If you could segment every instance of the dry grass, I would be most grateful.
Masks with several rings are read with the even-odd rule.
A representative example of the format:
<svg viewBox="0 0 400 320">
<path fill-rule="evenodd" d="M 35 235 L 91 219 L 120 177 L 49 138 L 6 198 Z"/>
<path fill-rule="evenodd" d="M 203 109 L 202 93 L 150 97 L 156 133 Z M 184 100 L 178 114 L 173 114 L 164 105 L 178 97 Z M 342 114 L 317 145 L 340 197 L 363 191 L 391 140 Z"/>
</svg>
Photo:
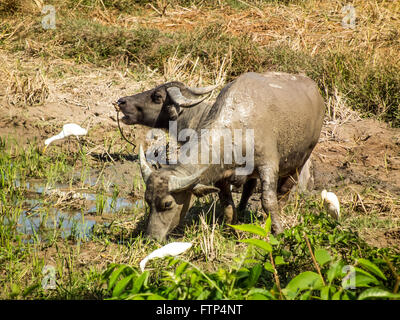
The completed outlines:
<svg viewBox="0 0 400 320">
<path fill-rule="evenodd" d="M 31 106 L 43 104 L 49 96 L 49 88 L 46 79 L 41 71 L 37 70 L 33 76 L 29 75 L 14 70 L 9 73 L 9 84 L 6 90 L 7 99 L 9 104 L 13 106 Z"/>
</svg>

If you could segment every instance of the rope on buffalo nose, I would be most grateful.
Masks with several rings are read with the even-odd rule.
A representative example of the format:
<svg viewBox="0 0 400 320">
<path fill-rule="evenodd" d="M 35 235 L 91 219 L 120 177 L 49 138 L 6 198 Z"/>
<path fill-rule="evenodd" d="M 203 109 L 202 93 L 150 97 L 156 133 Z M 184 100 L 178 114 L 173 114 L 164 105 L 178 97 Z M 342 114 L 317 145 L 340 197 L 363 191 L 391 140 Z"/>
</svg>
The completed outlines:
<svg viewBox="0 0 400 320">
<path fill-rule="evenodd" d="M 121 135 L 124 140 L 133 146 L 133 152 L 135 151 L 136 145 L 130 141 L 126 138 L 120 125 L 119 116 L 120 111 L 119 107 L 117 103 L 113 103 L 115 109 L 117 113 L 117 124 Z"/>
</svg>

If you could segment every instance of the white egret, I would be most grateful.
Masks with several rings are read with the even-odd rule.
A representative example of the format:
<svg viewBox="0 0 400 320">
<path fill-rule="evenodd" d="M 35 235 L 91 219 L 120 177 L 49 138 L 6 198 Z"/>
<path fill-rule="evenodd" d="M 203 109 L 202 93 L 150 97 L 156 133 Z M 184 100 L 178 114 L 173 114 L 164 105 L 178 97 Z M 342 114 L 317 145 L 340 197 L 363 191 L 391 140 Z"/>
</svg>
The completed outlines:
<svg viewBox="0 0 400 320">
<path fill-rule="evenodd" d="M 176 256 L 184 252 L 189 249 L 192 245 L 192 243 L 188 242 L 172 242 L 158 249 L 157 249 L 144 258 L 140 263 L 140 268 L 143 273 L 146 263 L 150 260 L 156 258 L 162 258 L 168 256 Z"/>
<path fill-rule="evenodd" d="M 340 217 L 340 204 L 338 199 L 336 195 L 332 192 L 327 192 L 327 190 L 323 190 L 321 193 L 321 197 L 325 207 L 330 215 L 335 219 L 338 220 Z"/>
<path fill-rule="evenodd" d="M 87 134 L 87 130 L 74 123 L 69 123 L 64 125 L 62 130 L 60 133 L 45 140 L 45 148 L 44 146 L 43 153 L 44 153 L 49 144 L 56 140 L 64 139 L 65 138 L 72 135 L 78 138 L 78 136 L 86 135 Z"/>
</svg>

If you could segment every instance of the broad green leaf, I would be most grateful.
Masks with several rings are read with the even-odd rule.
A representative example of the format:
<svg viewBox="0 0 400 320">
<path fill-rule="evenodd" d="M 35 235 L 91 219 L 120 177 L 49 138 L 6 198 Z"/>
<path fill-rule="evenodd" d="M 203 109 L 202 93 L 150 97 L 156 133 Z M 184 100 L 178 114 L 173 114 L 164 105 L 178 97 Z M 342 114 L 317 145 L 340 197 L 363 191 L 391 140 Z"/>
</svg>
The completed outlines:
<svg viewBox="0 0 400 320">
<path fill-rule="evenodd" d="M 256 293 L 249 295 L 247 299 L 250 300 L 271 300 L 271 298 L 264 295 L 260 293 Z"/>
<path fill-rule="evenodd" d="M 106 279 L 105 280 L 109 279 L 109 278 L 111 274 L 116 268 L 120 266 L 119 264 L 111 263 L 108 267 L 103 273 L 102 275 L 102 279 Z"/>
<path fill-rule="evenodd" d="M 165 298 L 157 294 L 151 293 L 143 293 L 139 294 L 132 294 L 126 297 L 126 300 L 166 300 Z"/>
<path fill-rule="evenodd" d="M 119 297 L 126 287 L 132 280 L 135 275 L 136 274 L 132 274 L 118 281 L 114 288 L 112 295 L 114 297 Z"/>
<path fill-rule="evenodd" d="M 321 288 L 320 293 L 321 300 L 329 300 L 330 292 L 330 288 L 332 287 L 328 286 L 324 286 L 326 287 Z"/>
<path fill-rule="evenodd" d="M 358 296 L 358 300 L 364 300 L 374 298 L 400 298 L 400 294 L 395 294 L 386 290 L 379 288 L 369 288 L 364 291 Z"/>
<path fill-rule="evenodd" d="M 286 296 L 291 299 L 295 298 L 297 294 L 304 290 L 309 289 L 316 289 L 321 288 L 323 284 L 321 278 L 317 273 L 309 271 L 305 271 L 295 277 L 291 280 L 283 291 Z"/>
<path fill-rule="evenodd" d="M 342 300 L 350 300 L 350 298 L 348 294 L 348 291 L 344 291 L 346 292 L 343 292 L 341 299 Z"/>
<path fill-rule="evenodd" d="M 188 263 L 186 262 L 182 262 L 176 269 L 175 274 L 176 276 L 180 276 L 187 268 L 188 267 Z"/>
<path fill-rule="evenodd" d="M 387 279 L 383 273 L 379 268 L 378 266 L 368 260 L 361 258 L 359 259 L 357 259 L 357 263 L 366 269 L 382 279 L 387 280 Z"/>
<path fill-rule="evenodd" d="M 276 256 L 274 260 L 275 260 L 275 265 L 279 265 L 286 264 L 286 263 L 283 258 L 282 256 Z"/>
<path fill-rule="evenodd" d="M 301 295 L 299 300 L 309 300 L 309 299 L 311 295 L 311 290 L 307 291 Z"/>
<path fill-rule="evenodd" d="M 258 264 L 256 265 L 250 269 L 249 277 L 248 278 L 247 283 L 247 287 L 250 288 L 254 287 L 256 284 L 261 274 L 262 268 L 261 264 Z"/>
<path fill-rule="evenodd" d="M 211 293 L 211 291 L 209 290 L 206 289 L 202 290 L 202 291 L 198 297 L 197 295 L 197 300 L 204 300 L 208 299 Z"/>
<path fill-rule="evenodd" d="M 240 225 L 228 225 L 231 227 L 238 230 L 248 232 L 252 234 L 258 235 L 264 237 L 268 236 L 267 235 L 267 232 L 262 228 L 259 226 L 251 224 L 244 224 Z"/>
<path fill-rule="evenodd" d="M 269 241 L 271 245 L 278 245 L 279 243 L 279 242 L 271 233 L 269 236 Z"/>
<path fill-rule="evenodd" d="M 248 243 L 254 245 L 263 250 L 267 252 L 272 252 L 272 247 L 270 244 L 263 240 L 255 239 L 244 239 L 246 240 L 242 240 L 239 242 Z"/>
<path fill-rule="evenodd" d="M 338 291 L 332 296 L 332 300 L 342 300 L 340 299 L 342 292 L 341 290 L 340 290 Z"/>
<path fill-rule="evenodd" d="M 327 276 L 329 283 L 333 283 L 331 282 L 339 277 L 343 276 L 343 270 L 344 264 L 340 259 L 339 261 L 333 262 L 327 272 Z"/>
<path fill-rule="evenodd" d="M 265 262 L 264 264 L 264 268 L 268 271 L 272 273 L 274 272 L 274 270 L 273 265 L 269 262 Z"/>
<path fill-rule="evenodd" d="M 257 288 L 253 288 L 249 290 L 247 297 L 248 300 L 276 300 L 276 299 L 273 294 L 269 291 L 265 289 Z"/>
<path fill-rule="evenodd" d="M 355 269 L 356 273 L 355 280 L 355 285 L 357 288 L 360 287 L 367 287 L 371 284 L 379 285 L 379 281 L 372 275 L 365 271 L 361 269 L 356 267 Z"/>
<path fill-rule="evenodd" d="M 166 300 L 165 298 L 159 295 L 155 294 L 152 294 L 148 296 L 147 299 L 148 300 Z"/>
<path fill-rule="evenodd" d="M 123 265 L 115 269 L 112 273 L 110 277 L 108 288 L 109 290 L 113 287 L 119 276 L 123 271 L 126 267 L 127 266 Z"/>
<path fill-rule="evenodd" d="M 328 251 L 324 249 L 316 249 L 314 253 L 316 259 L 318 263 L 321 267 L 325 265 L 327 263 L 331 261 L 331 257 Z"/>
<path fill-rule="evenodd" d="M 130 292 L 132 293 L 136 293 L 140 292 L 140 290 L 147 279 L 149 275 L 149 273 L 148 271 L 144 271 L 135 281 L 132 288 Z"/>
</svg>

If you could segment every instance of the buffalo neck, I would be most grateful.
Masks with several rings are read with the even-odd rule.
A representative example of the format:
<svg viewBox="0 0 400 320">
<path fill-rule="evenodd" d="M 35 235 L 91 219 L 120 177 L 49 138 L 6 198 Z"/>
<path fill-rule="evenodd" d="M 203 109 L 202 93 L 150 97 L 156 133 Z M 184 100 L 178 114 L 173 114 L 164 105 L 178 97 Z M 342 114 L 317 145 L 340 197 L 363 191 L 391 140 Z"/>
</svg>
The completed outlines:
<svg viewBox="0 0 400 320">
<path fill-rule="evenodd" d="M 178 133 L 182 130 L 188 128 L 192 129 L 196 131 L 200 130 L 204 121 L 208 114 L 213 104 L 205 102 L 203 102 L 191 108 L 184 108 L 177 121 Z"/>
</svg>

